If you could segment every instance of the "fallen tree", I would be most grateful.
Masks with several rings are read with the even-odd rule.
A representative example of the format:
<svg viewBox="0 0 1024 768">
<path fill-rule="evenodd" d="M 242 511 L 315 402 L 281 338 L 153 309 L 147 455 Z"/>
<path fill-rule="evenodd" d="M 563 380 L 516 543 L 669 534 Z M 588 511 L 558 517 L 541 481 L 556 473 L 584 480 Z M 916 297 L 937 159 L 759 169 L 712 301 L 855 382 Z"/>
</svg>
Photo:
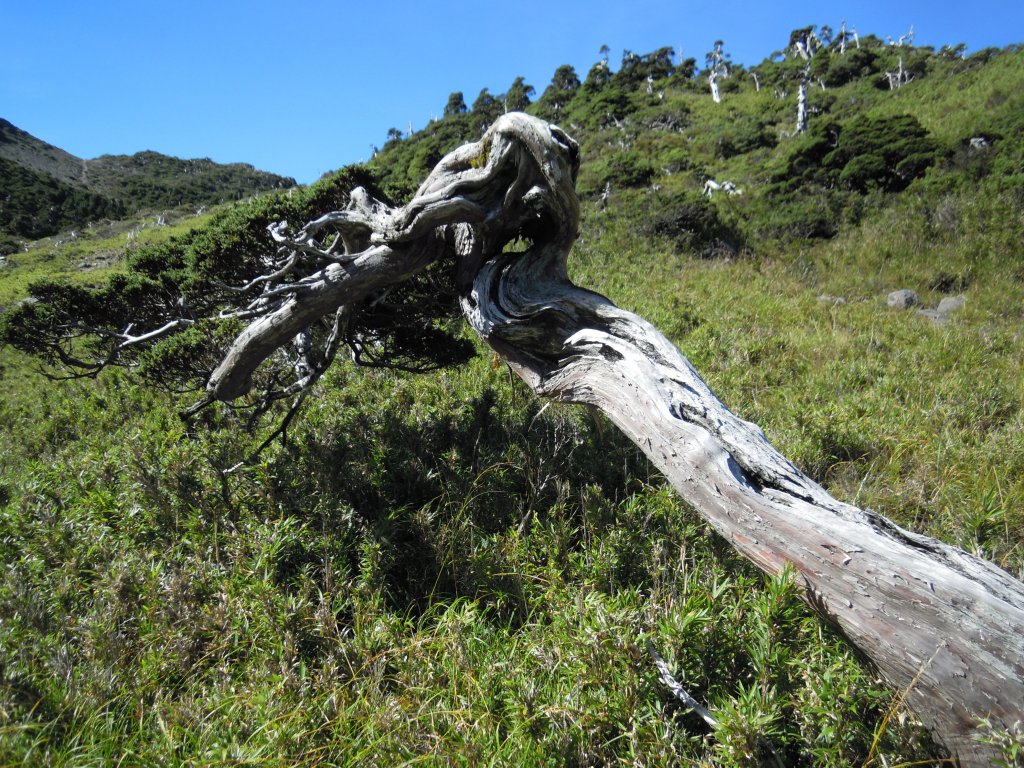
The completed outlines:
<svg viewBox="0 0 1024 768">
<path fill-rule="evenodd" d="M 565 261 L 579 231 L 579 206 L 574 183 L 579 164 L 577 144 L 560 129 L 522 113 L 503 115 L 478 142 L 465 145 L 443 158 L 407 205 L 393 208 L 363 189 L 354 189 L 345 208 L 324 214 L 293 234 L 284 221 L 270 225 L 277 252 L 261 258 L 264 271 L 222 291 L 233 300 L 219 312 L 245 326 L 230 342 L 207 379 L 204 403 L 252 397 L 259 403 L 304 396 L 346 343 L 356 355 L 372 352 L 364 318 L 389 301 L 389 294 L 430 268 L 443 265 L 471 325 L 534 391 L 547 398 L 596 406 L 621 428 L 666 476 L 678 492 L 745 556 L 771 575 L 792 567 L 807 601 L 864 653 L 964 765 L 989 765 L 995 756 L 976 736 L 981 718 L 1002 729 L 1024 720 L 1024 585 L 992 564 L 936 540 L 904 530 L 878 515 L 836 500 L 776 451 L 758 427 L 735 416 L 720 402 L 681 353 L 648 322 L 568 280 Z M 54 358 L 90 374 L 154 341 L 196 331 L 198 304 L 183 293 L 150 315 L 150 327 L 98 328 L 73 317 L 73 305 L 62 319 L 43 315 Z M 84 360 L 69 341 L 84 334 L 100 337 L 106 353 L 97 360 Z M 266 365 L 277 365 L 275 376 L 260 376 Z M 27 319 L 40 311 L 30 305 L 23 310 Z"/>
</svg>

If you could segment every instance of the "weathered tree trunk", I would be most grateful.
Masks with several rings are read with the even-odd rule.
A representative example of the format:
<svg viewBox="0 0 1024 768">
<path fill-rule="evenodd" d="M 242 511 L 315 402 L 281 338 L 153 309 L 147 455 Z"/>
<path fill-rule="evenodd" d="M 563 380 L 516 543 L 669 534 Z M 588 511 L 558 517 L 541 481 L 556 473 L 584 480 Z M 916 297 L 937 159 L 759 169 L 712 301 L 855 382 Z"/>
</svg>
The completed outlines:
<svg viewBox="0 0 1024 768">
<path fill-rule="evenodd" d="M 807 93 L 807 78 L 805 75 L 801 80 L 798 87 L 797 108 L 796 133 L 802 133 L 807 130 L 808 118 Z"/>
<path fill-rule="evenodd" d="M 776 451 L 757 427 L 728 412 L 679 352 L 649 324 L 595 294 L 574 287 L 557 274 L 555 254 L 536 253 L 526 258 L 510 257 L 488 265 L 477 280 L 474 295 L 492 297 L 486 312 L 470 313 L 476 327 L 538 394 L 558 400 L 596 405 L 640 447 L 690 504 L 745 556 L 771 575 L 791 565 L 805 590 L 806 601 L 835 623 L 897 689 L 910 689 L 907 702 L 966 765 L 989 765 L 991 756 L 973 740 L 980 716 L 1009 726 L 1024 717 L 1024 587 L 995 566 L 935 540 L 904 531 L 882 517 L 835 500 Z"/>
<path fill-rule="evenodd" d="M 335 312 L 391 279 L 397 282 L 436 258 L 455 257 L 464 312 L 472 325 L 538 395 L 597 406 L 641 448 L 690 504 L 745 556 L 771 575 L 792 565 L 808 603 L 837 625 L 897 689 L 909 691 L 907 702 L 965 766 L 991 765 L 994 752 L 974 739 L 980 717 L 1006 729 L 1024 719 L 1024 586 L 994 565 L 938 541 L 903 530 L 880 516 L 836 500 L 772 448 L 759 428 L 733 415 L 715 396 L 680 352 L 646 321 L 569 282 L 565 262 L 580 223 L 575 183 L 579 148 L 564 132 L 535 118 L 513 112 L 500 118 L 479 142 L 462 147 L 443 159 L 407 206 L 392 210 L 358 190 L 350 207 L 310 223 L 295 239 L 296 247 L 314 248 L 318 232 L 332 228 L 346 239 L 346 260 L 302 281 L 294 301 L 250 327 L 237 341 L 209 386 L 212 397 L 235 397 L 267 350 L 301 332 L 313 314 Z M 505 252 L 505 245 L 524 236 L 532 245 L 524 252 Z M 349 254 L 349 241 L 362 252 Z"/>
<path fill-rule="evenodd" d="M 900 55 L 898 62 L 898 68 L 896 72 L 885 72 L 889 84 L 890 90 L 897 90 L 905 84 L 909 83 L 912 78 L 908 71 L 904 67 L 903 59 Z"/>
<path fill-rule="evenodd" d="M 524 254 L 499 254 L 483 264 L 464 306 L 472 324 L 538 394 L 567 402 L 587 403 L 598 407 L 644 451 L 678 491 L 736 548 L 766 572 L 775 574 L 788 565 L 796 569 L 808 602 L 835 623 L 899 690 L 909 689 L 908 703 L 966 765 L 989 765 L 992 756 L 973 739 L 980 716 L 1008 726 L 1024 718 L 1024 585 L 995 566 L 941 542 L 905 531 L 878 515 L 837 501 L 776 451 L 757 427 L 726 410 L 684 357 L 651 325 L 600 296 L 570 284 L 565 271 L 566 244 L 575 222 L 564 221 L 565 238 L 536 245 Z"/>
<path fill-rule="evenodd" d="M 718 82 L 718 74 L 715 72 L 711 72 L 708 77 L 709 85 L 713 100 L 716 103 L 721 103 L 721 98 Z"/>
<path fill-rule="evenodd" d="M 721 99 L 720 88 L 718 82 L 720 79 L 728 77 L 730 73 L 729 67 L 728 56 L 723 51 L 723 43 L 720 39 L 714 42 L 713 50 L 706 54 L 706 62 L 708 70 L 708 79 L 713 100 L 716 103 L 720 103 Z"/>
<path fill-rule="evenodd" d="M 792 48 L 805 63 L 800 74 L 800 81 L 798 87 L 797 114 L 795 133 L 799 134 L 805 132 L 808 126 L 808 103 L 807 98 L 808 84 L 811 78 L 811 61 L 821 47 L 821 42 L 815 35 L 812 27 L 801 31 L 793 33 L 795 37 L 792 44 Z M 821 85 L 824 91 L 824 84 Z"/>
</svg>

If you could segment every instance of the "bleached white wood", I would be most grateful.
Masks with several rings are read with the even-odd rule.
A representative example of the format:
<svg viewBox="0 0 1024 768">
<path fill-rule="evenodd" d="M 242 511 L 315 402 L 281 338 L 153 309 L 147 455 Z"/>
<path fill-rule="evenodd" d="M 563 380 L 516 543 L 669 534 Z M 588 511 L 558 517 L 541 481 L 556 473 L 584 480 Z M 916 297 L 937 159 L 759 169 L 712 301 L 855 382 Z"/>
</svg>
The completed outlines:
<svg viewBox="0 0 1024 768">
<path fill-rule="evenodd" d="M 713 100 L 716 104 L 721 102 L 721 95 L 718 81 L 729 76 L 729 67 L 726 55 L 723 51 L 723 46 L 722 41 L 716 41 L 713 50 L 706 55 L 709 85 Z"/>
<path fill-rule="evenodd" d="M 797 108 L 797 117 L 795 129 L 795 133 L 802 133 L 807 130 L 808 122 L 807 89 L 807 78 L 803 77 L 798 85 Z"/>
<path fill-rule="evenodd" d="M 991 765 L 992 751 L 975 740 L 978 717 L 1009 727 L 1024 717 L 1024 585 L 994 565 L 941 542 L 902 529 L 881 516 L 836 500 L 773 448 L 758 427 L 735 416 L 715 396 L 683 355 L 650 324 L 595 293 L 574 286 L 566 276 L 567 240 L 576 223 L 562 219 L 552 242 L 537 242 L 524 254 L 496 254 L 482 264 L 464 305 L 471 323 L 540 396 L 597 406 L 640 447 L 688 502 L 743 554 L 769 574 L 793 566 L 808 602 L 836 625 L 871 659 L 894 688 L 909 690 L 907 701 L 965 766 Z M 574 207 L 566 204 L 559 213 L 571 213 Z"/>
</svg>

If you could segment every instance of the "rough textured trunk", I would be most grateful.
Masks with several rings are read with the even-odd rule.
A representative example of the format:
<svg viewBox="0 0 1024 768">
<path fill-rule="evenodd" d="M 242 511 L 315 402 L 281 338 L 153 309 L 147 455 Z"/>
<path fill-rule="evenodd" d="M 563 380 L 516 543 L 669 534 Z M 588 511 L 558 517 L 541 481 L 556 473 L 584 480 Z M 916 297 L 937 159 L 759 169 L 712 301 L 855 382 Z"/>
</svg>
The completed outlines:
<svg viewBox="0 0 1024 768">
<path fill-rule="evenodd" d="M 807 130 L 808 117 L 807 96 L 807 80 L 805 76 L 800 82 L 798 89 L 797 108 L 796 133 L 801 133 Z"/>
<path fill-rule="evenodd" d="M 567 280 L 566 258 L 577 235 L 579 212 L 574 186 L 578 164 L 578 145 L 560 129 L 516 112 L 499 119 L 479 142 L 464 146 L 443 159 L 407 206 L 391 209 L 356 189 L 351 206 L 310 223 L 295 239 L 296 247 L 323 247 L 322 234 L 335 231 L 347 241 L 344 260 L 301 282 L 292 302 L 257 322 L 238 338 L 209 386 L 212 397 L 233 397 L 273 346 L 302 332 L 311 317 L 357 301 L 390 280 L 398 282 L 437 258 L 454 258 L 464 313 L 477 331 L 539 395 L 567 402 L 587 403 L 602 409 L 657 465 L 680 494 L 746 557 L 770 574 L 792 566 L 807 602 L 839 627 L 897 689 L 908 690 L 909 705 L 966 766 L 991 765 L 992 749 L 974 740 L 981 717 L 1004 729 L 1024 719 L 1024 586 L 997 567 L 939 541 L 905 531 L 879 515 L 837 501 L 777 452 L 757 427 L 735 416 L 717 399 L 682 354 L 647 322 Z M 520 238 L 532 243 L 525 252 L 506 252 L 504 247 Z"/>
<path fill-rule="evenodd" d="M 734 416 L 715 396 L 680 352 L 649 324 L 598 295 L 570 284 L 564 261 L 575 222 L 562 221 L 562 235 L 520 254 L 499 254 L 484 263 L 464 304 L 471 323 L 538 394 L 567 402 L 587 403 L 599 408 L 636 443 L 665 474 L 677 491 L 744 555 L 770 574 L 792 565 L 805 591 L 805 599 L 844 632 L 897 689 L 909 690 L 908 703 L 966 765 L 989 765 L 993 756 L 973 739 L 980 716 L 1008 726 L 1024 718 L 1024 586 L 996 566 L 938 541 L 903 530 L 880 516 L 837 501 L 776 451 L 757 427 Z"/>
<path fill-rule="evenodd" d="M 714 73 L 711 73 L 708 79 L 713 100 L 716 104 L 721 102 L 720 90 L 718 84 L 718 75 Z"/>
</svg>

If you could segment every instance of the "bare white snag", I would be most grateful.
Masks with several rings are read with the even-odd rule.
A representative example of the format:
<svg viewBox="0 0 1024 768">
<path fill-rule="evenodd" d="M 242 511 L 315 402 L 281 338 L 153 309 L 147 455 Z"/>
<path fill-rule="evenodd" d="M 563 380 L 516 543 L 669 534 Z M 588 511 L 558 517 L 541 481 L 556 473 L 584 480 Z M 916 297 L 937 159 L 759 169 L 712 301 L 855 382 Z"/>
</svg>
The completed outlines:
<svg viewBox="0 0 1024 768">
<path fill-rule="evenodd" d="M 914 32 L 913 24 L 911 25 L 907 34 L 900 36 L 895 42 L 891 36 L 887 37 L 890 45 L 898 47 L 909 46 L 913 46 Z"/>
<path fill-rule="evenodd" d="M 888 83 L 891 90 L 896 90 L 908 83 L 914 78 L 904 67 L 903 58 L 901 55 L 898 61 L 898 68 L 895 72 L 889 71 L 885 72 Z"/>
<path fill-rule="evenodd" d="M 721 96 L 718 81 L 728 77 L 730 73 L 729 68 L 728 55 L 723 53 L 723 41 L 719 40 L 715 41 L 713 50 L 706 55 L 706 62 L 708 73 L 708 80 L 713 100 L 716 104 L 721 102 Z"/>
<path fill-rule="evenodd" d="M 811 60 L 821 47 L 821 42 L 814 33 L 812 28 L 808 28 L 793 41 L 793 48 L 796 54 L 805 62 L 801 70 L 797 99 L 797 116 L 795 130 L 797 134 L 805 132 L 808 126 L 808 106 L 807 95 L 808 87 L 811 77 Z M 824 91 L 824 82 L 822 86 Z"/>
<path fill-rule="evenodd" d="M 314 317 L 341 316 L 346 305 L 405 278 L 437 259 L 453 259 L 464 313 L 473 327 L 538 395 L 564 401 L 597 406 L 637 444 L 687 502 L 745 556 L 770 575 L 792 567 L 808 603 L 837 626 L 897 690 L 909 690 L 907 702 L 965 766 L 988 766 L 996 759 L 992 747 L 975 740 L 981 717 L 1007 730 L 1024 719 L 1024 585 L 994 565 L 944 543 L 902 529 L 877 514 L 836 500 L 773 448 L 758 427 L 737 417 L 722 404 L 679 350 L 645 320 L 570 282 L 565 263 L 579 230 L 579 205 L 574 186 L 579 165 L 578 146 L 563 130 L 520 112 L 500 117 L 479 142 L 466 145 L 445 156 L 406 206 L 390 208 L 357 188 L 347 209 L 326 214 L 289 238 L 281 226 L 276 231 L 297 249 L 315 249 L 331 263 L 313 275 L 288 285 L 286 299 L 240 334 L 209 383 L 210 396 L 227 400 L 243 392 L 255 367 L 278 347 L 301 335 Z M 531 243 L 525 252 L 504 250 L 520 237 Z"/>
<path fill-rule="evenodd" d="M 708 76 L 711 94 L 714 102 L 719 104 L 721 101 L 721 97 L 718 82 L 718 75 L 712 71 Z"/>
<path fill-rule="evenodd" d="M 798 86 L 797 107 L 796 133 L 801 133 L 807 131 L 808 121 L 807 92 L 807 78 L 802 78 Z"/>
<path fill-rule="evenodd" d="M 726 192 L 729 196 L 737 196 L 742 195 L 742 189 L 738 188 L 733 181 L 720 182 L 710 178 L 705 181 L 703 189 L 704 195 L 710 198 L 717 192 L 722 191 Z"/>
</svg>

